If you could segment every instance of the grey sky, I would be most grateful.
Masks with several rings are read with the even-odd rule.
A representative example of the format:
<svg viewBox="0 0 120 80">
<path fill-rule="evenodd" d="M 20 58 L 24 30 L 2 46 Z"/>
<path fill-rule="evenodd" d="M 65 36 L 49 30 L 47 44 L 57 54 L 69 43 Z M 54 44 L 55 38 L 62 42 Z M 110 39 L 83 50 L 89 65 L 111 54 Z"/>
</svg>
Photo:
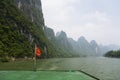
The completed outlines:
<svg viewBox="0 0 120 80">
<path fill-rule="evenodd" d="M 120 4 L 120 0 L 42 0 L 42 4 L 45 21 L 45 23 L 47 26 L 52 28 L 56 32 L 63 30 L 64 31 L 67 33 L 68 37 L 71 37 L 76 40 L 81 36 L 84 36 L 88 41 L 95 40 L 100 44 L 118 44 L 120 45 L 120 26 Z"/>
</svg>

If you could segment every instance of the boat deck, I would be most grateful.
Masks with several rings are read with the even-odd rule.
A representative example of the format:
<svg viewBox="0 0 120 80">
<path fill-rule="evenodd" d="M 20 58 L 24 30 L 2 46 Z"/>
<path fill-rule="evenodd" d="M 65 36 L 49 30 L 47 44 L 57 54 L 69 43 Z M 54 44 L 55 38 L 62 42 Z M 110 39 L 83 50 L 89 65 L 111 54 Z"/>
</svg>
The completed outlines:
<svg viewBox="0 0 120 80">
<path fill-rule="evenodd" d="M 0 80 L 97 80 L 81 72 L 77 71 L 73 72 L 69 71 L 70 72 L 56 71 L 0 71 Z"/>
</svg>

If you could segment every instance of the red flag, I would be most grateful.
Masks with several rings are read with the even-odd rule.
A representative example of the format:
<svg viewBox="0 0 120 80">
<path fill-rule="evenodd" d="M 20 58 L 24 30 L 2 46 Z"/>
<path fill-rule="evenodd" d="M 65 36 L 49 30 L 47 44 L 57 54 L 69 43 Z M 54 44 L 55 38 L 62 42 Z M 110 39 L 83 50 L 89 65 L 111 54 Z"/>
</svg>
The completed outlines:
<svg viewBox="0 0 120 80">
<path fill-rule="evenodd" d="M 39 47 L 38 48 L 36 44 L 35 47 L 35 53 L 37 57 L 40 57 L 42 52 L 41 51 Z"/>
</svg>

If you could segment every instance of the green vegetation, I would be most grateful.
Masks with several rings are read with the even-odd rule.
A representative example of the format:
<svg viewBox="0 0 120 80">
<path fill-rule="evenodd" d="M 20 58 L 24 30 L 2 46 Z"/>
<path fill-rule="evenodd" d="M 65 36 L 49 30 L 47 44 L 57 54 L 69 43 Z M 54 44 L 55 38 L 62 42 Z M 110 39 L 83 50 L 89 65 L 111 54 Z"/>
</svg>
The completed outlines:
<svg viewBox="0 0 120 80">
<path fill-rule="evenodd" d="M 1 0 L 0 3 L 0 58 L 1 56 L 4 60 L 2 61 L 7 61 L 6 59 L 8 59 L 5 57 L 15 57 L 17 58 L 27 56 L 32 56 L 33 52 L 32 47 L 29 43 L 31 42 L 29 41 L 28 41 L 27 37 L 25 37 L 22 33 L 21 35 L 20 30 L 24 29 L 25 30 L 27 31 L 25 32 L 31 31 L 32 33 L 32 29 L 31 25 L 32 26 L 30 22 L 25 17 L 13 4 L 12 0 Z"/>
<path fill-rule="evenodd" d="M 43 30 L 44 22 L 42 20 L 43 18 L 41 13 L 41 17 L 38 18 L 42 18 L 40 24 L 36 23 L 32 23 L 26 14 L 25 14 L 15 6 L 13 0 L 1 0 L 0 3 L 0 60 L 4 62 L 10 61 L 8 60 L 13 57 L 16 58 L 24 58 L 25 56 L 29 57 L 33 57 L 34 50 L 33 52 L 34 47 L 34 43 L 37 43 L 40 48 L 42 49 L 42 53 L 43 53 L 41 57 L 43 58 L 46 57 L 54 57 L 58 56 L 55 48 L 49 41 L 46 37 Z M 46 52 L 47 52 L 45 55 L 44 47 L 46 47 Z M 33 38 L 34 41 L 32 41 Z M 30 39 L 31 37 L 32 39 Z"/>
<path fill-rule="evenodd" d="M 116 50 L 118 51 L 110 51 L 108 52 L 103 56 L 107 57 L 120 58 L 120 50 Z"/>
</svg>

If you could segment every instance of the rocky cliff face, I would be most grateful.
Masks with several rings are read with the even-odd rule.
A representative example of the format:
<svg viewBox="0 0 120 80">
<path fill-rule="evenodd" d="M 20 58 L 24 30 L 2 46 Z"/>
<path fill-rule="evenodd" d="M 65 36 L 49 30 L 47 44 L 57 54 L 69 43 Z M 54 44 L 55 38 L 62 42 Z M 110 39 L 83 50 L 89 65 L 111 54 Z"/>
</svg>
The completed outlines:
<svg viewBox="0 0 120 80">
<path fill-rule="evenodd" d="M 34 49 L 34 45 L 35 43 L 41 48 L 42 52 L 42 57 L 54 57 L 56 56 L 55 52 L 56 53 L 55 47 L 52 45 L 46 36 L 44 32 L 44 20 L 42 12 L 41 1 L 42 0 L 1 0 L 0 3 L 0 32 L 1 36 L 0 39 L 0 43 L 2 46 L 2 48 L 0 44 L 0 49 L 0 50 L 2 54 L 7 54 L 3 56 L 11 56 L 16 57 L 16 55 L 22 55 L 22 57 L 27 56 L 32 56 L 33 51 Z M 6 49 L 3 48 L 6 47 Z M 15 44 L 12 43 L 14 42 Z M 24 54 L 27 53 L 29 54 Z M 9 51 L 11 52 L 8 52 Z"/>
<path fill-rule="evenodd" d="M 33 24 L 37 26 L 37 28 L 36 29 L 40 31 L 43 31 L 44 29 L 44 20 L 42 11 L 41 0 L 14 0 L 14 3 L 18 9 L 22 11 L 25 15 Z M 20 30 L 21 34 L 22 34 L 27 38 L 28 38 L 31 43 L 34 41 L 34 35 L 32 34 L 24 28 L 21 28 Z M 42 34 L 44 33 L 40 34 L 38 35 L 44 35 Z"/>
<path fill-rule="evenodd" d="M 14 0 L 15 5 L 19 8 L 17 9 L 19 9 L 25 13 L 26 15 L 26 17 L 27 15 L 29 19 L 40 27 L 43 27 L 44 30 L 44 20 L 42 11 L 41 0 Z"/>
<path fill-rule="evenodd" d="M 44 20 L 42 10 L 41 0 L 14 0 L 14 3 L 18 9 L 24 13 L 25 17 L 27 17 L 34 25 L 35 29 L 33 31 L 33 33 L 32 33 L 26 29 L 25 28 L 21 28 L 20 30 L 21 34 L 22 34 L 27 38 L 28 38 L 31 44 L 34 42 L 41 46 L 44 50 L 44 47 L 46 50 L 46 46 L 48 41 L 46 41 L 47 39 L 45 35 L 44 34 L 44 25 L 45 27 Z M 35 31 L 36 34 L 34 34 Z"/>
</svg>

